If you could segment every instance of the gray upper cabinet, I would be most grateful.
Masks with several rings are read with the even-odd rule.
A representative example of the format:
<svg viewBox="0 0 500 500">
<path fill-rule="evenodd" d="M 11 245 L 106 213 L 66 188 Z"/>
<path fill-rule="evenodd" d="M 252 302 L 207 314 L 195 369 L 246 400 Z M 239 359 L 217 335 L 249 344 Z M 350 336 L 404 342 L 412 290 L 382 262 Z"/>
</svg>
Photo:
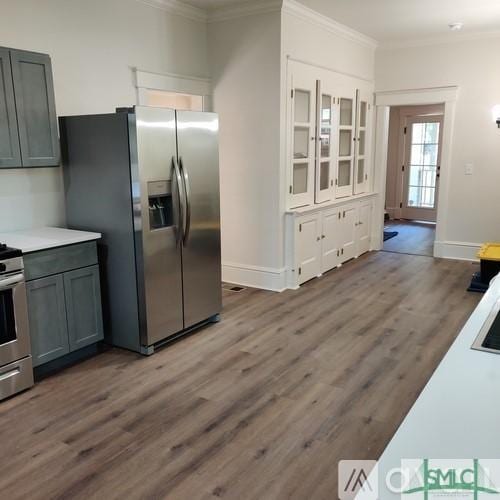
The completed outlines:
<svg viewBox="0 0 500 500">
<path fill-rule="evenodd" d="M 33 365 L 37 366 L 57 358 L 69 352 L 68 332 L 66 318 L 64 286 L 63 275 L 55 275 L 28 282 L 26 286 L 29 318 L 30 322 L 30 333 L 32 348 Z"/>
<path fill-rule="evenodd" d="M 37 167 L 59 165 L 59 146 L 51 63 L 48 55 L 16 50 L 10 50 L 10 55 L 16 107 L 17 111 L 19 138 L 22 162 L 23 167 Z"/>
<path fill-rule="evenodd" d="M 21 157 L 17 123 L 14 93 L 10 59 L 10 51 L 7 49 L 0 48 L 0 168 L 8 168 L 21 166 Z"/>
<path fill-rule="evenodd" d="M 69 272 L 64 273 L 64 283 L 70 350 L 73 351 L 97 342 L 103 339 L 103 330 L 99 274 L 99 269 L 97 265 L 79 269 Z"/>
</svg>

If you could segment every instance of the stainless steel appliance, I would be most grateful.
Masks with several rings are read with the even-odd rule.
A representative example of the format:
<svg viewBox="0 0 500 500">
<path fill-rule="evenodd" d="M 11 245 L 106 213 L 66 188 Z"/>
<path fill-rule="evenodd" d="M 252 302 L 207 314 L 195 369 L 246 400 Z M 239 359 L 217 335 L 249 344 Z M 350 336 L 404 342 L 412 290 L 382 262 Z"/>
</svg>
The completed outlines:
<svg viewBox="0 0 500 500">
<path fill-rule="evenodd" d="M 104 265 L 105 314 L 109 343 L 146 354 L 152 353 L 157 345 L 174 338 L 207 321 L 217 320 L 221 309 L 221 276 L 218 153 L 218 119 L 216 114 L 143 107 L 135 108 L 112 114 L 60 118 L 60 125 L 63 156 L 68 226 L 102 232 L 101 261 Z"/>
<path fill-rule="evenodd" d="M 23 261 L 21 251 L 7 247 L 5 244 L 0 244 L 0 400 L 33 386 L 33 374 L 27 310 L 26 294 L 23 269 Z"/>
</svg>

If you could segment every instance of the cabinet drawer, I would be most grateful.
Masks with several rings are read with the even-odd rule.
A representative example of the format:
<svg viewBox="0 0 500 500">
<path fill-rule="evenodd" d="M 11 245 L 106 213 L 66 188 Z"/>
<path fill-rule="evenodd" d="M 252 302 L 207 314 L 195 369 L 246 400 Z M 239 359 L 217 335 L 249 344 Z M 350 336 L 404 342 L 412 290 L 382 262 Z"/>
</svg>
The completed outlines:
<svg viewBox="0 0 500 500">
<path fill-rule="evenodd" d="M 25 274 L 26 280 L 28 281 L 72 270 L 97 264 L 98 263 L 96 241 L 91 241 L 72 245 L 44 250 L 27 254 L 24 256 Z"/>
</svg>

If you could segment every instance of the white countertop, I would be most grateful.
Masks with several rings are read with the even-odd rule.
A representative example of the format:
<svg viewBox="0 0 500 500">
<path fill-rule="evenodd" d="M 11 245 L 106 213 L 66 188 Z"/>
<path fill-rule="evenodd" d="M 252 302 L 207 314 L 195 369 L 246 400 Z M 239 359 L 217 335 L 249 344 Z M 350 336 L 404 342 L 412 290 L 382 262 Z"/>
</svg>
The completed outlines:
<svg viewBox="0 0 500 500">
<path fill-rule="evenodd" d="M 100 239 L 102 234 L 98 233 L 51 227 L 42 227 L 33 229 L 11 232 L 0 233 L 0 243 L 6 243 L 8 246 L 22 250 L 23 253 L 27 253 L 42 250 L 94 240 Z"/>
<path fill-rule="evenodd" d="M 368 193 L 363 193 L 333 200 L 322 203 L 309 205 L 304 206 L 295 208 L 288 209 L 285 213 L 291 215 L 300 215 L 311 212 L 346 204 L 353 202 L 358 201 L 362 199 L 376 196 L 379 193 L 373 192 L 366 192 Z"/>
<path fill-rule="evenodd" d="M 399 467 L 402 459 L 422 458 L 437 459 L 500 459 L 500 354 L 471 350 L 471 346 L 496 302 L 500 299 L 500 276 L 492 284 L 454 342 L 383 453 L 379 461 L 379 498 L 384 500 L 399 499 L 401 495 L 390 492 L 386 485 L 386 475 L 392 468 Z M 357 499 L 361 500 L 366 496 L 358 494 Z M 384 404 L 382 396 L 379 404 Z"/>
</svg>

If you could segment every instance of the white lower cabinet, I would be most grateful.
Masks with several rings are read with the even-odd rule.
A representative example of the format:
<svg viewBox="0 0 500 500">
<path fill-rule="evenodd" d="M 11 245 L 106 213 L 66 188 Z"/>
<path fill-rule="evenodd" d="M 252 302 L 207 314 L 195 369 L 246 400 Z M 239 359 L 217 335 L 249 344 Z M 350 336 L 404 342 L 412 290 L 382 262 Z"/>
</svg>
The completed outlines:
<svg viewBox="0 0 500 500">
<path fill-rule="evenodd" d="M 293 264 L 291 286 L 297 286 L 330 270 L 370 250 L 370 233 L 372 209 L 372 199 L 367 199 L 321 209 L 317 209 L 309 213 L 301 214 L 293 213 L 289 214 L 294 220 L 293 227 L 294 241 L 290 242 L 294 250 L 292 254 Z"/>
</svg>

